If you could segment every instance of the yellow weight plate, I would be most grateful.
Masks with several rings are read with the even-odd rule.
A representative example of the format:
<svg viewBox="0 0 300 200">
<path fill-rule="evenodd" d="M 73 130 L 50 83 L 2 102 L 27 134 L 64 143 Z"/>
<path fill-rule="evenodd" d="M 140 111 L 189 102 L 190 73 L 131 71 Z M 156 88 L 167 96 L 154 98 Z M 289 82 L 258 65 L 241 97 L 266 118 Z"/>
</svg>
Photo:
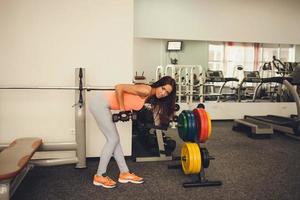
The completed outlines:
<svg viewBox="0 0 300 200">
<path fill-rule="evenodd" d="M 196 143 L 194 143 L 194 151 L 195 159 L 194 163 L 195 163 L 194 169 L 193 173 L 194 171 L 194 174 L 196 174 L 200 172 L 202 163 L 200 149 L 199 145 Z"/>
<path fill-rule="evenodd" d="M 194 170 L 195 165 L 194 158 L 195 160 L 194 155 L 193 143 L 187 143 L 187 147 L 189 152 L 189 159 L 190 165 L 189 163 L 190 167 L 188 171 L 188 174 L 192 174 Z"/>
<path fill-rule="evenodd" d="M 190 143 L 191 152 L 190 153 L 191 162 L 193 163 L 193 167 L 190 172 L 190 174 L 195 174 L 195 169 L 197 166 L 196 157 L 195 150 L 195 146 L 194 144 L 196 143 Z"/>
<path fill-rule="evenodd" d="M 183 147 L 182 145 L 181 154 L 181 163 L 184 174 L 190 174 L 194 166 L 193 167 L 194 163 L 192 161 L 191 156 L 192 152 L 190 144 L 192 143 L 184 143 Z"/>
<path fill-rule="evenodd" d="M 188 167 L 189 169 L 188 157 L 189 157 L 188 153 L 189 153 L 187 148 L 186 143 L 184 143 L 181 149 L 181 161 L 182 169 L 185 175 L 186 173 L 187 175 Z"/>
<path fill-rule="evenodd" d="M 197 166 L 196 158 L 197 158 L 196 154 L 195 153 L 196 149 L 195 148 L 195 143 L 191 143 L 191 150 L 192 148 L 191 156 L 193 164 L 193 169 L 191 169 L 191 173 L 189 174 L 195 174 L 195 170 Z"/>
<path fill-rule="evenodd" d="M 195 174 L 196 173 L 197 165 L 198 161 L 197 163 L 197 156 L 196 152 L 197 150 L 195 144 L 197 143 L 191 143 L 191 155 L 190 153 L 191 157 L 191 162 L 193 162 L 193 168 L 191 170 L 191 174 Z"/>
<path fill-rule="evenodd" d="M 206 112 L 208 121 L 208 138 L 210 138 L 212 131 L 211 118 L 208 112 Z"/>
</svg>

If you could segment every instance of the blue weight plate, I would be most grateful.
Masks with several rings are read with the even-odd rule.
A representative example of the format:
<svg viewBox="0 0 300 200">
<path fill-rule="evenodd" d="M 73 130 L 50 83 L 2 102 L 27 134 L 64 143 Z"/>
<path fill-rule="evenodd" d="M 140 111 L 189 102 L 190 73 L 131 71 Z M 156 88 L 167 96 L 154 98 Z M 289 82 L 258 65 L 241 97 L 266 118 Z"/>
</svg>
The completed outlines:
<svg viewBox="0 0 300 200">
<path fill-rule="evenodd" d="M 193 129 L 192 115 L 191 115 L 190 111 L 186 111 L 188 116 L 188 132 L 187 139 L 188 141 L 192 141 Z"/>
<path fill-rule="evenodd" d="M 190 140 L 194 142 L 195 141 L 195 137 L 197 134 L 197 129 L 196 124 L 195 117 L 192 111 L 189 111 L 191 118 L 191 126 L 192 124 L 190 135 Z"/>
</svg>

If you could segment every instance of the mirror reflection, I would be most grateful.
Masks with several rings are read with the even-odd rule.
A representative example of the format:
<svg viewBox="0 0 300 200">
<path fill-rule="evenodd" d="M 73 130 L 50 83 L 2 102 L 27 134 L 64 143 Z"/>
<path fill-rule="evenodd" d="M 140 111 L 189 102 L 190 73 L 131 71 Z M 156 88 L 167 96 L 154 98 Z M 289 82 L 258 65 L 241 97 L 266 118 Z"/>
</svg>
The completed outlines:
<svg viewBox="0 0 300 200">
<path fill-rule="evenodd" d="M 249 102 L 256 101 L 285 102 L 293 102 L 293 97 L 284 85 L 279 81 L 274 81 L 273 77 L 291 77 L 296 68 L 300 65 L 296 60 L 299 60 L 300 56 L 299 46 L 291 44 L 275 44 L 232 42 L 198 41 L 170 40 L 135 38 L 134 45 L 134 67 L 136 78 L 143 82 L 150 83 L 159 79 L 160 77 L 168 75 L 176 79 L 177 85 L 177 102 L 181 103 L 188 102 L 204 102 L 208 101 L 225 102 L 241 102 L 245 101 Z"/>
</svg>

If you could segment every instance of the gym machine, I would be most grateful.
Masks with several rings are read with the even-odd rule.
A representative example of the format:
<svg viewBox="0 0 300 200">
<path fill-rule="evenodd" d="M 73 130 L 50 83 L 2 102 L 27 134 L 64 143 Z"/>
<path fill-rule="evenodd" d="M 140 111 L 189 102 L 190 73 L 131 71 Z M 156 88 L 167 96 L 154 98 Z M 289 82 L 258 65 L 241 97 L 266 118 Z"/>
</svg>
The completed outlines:
<svg viewBox="0 0 300 200">
<path fill-rule="evenodd" d="M 206 73 L 206 80 L 204 81 L 207 83 L 203 85 L 206 86 L 212 86 L 213 90 L 213 93 L 208 94 L 204 94 L 205 97 L 209 97 L 214 96 L 212 97 L 217 97 L 217 102 L 220 102 L 220 98 L 223 96 L 228 97 L 226 96 L 232 97 L 233 95 L 235 100 L 236 98 L 236 93 L 223 93 L 223 91 L 227 83 L 232 82 L 239 82 L 239 79 L 233 77 L 229 77 L 225 78 L 222 71 L 218 71 L 208 70 Z M 220 87 L 218 92 L 216 93 L 214 93 L 214 87 L 215 87 L 214 83 L 223 83 Z M 213 83 L 211 84 L 206 84 L 208 83 Z"/>
<path fill-rule="evenodd" d="M 273 115 L 259 116 L 245 116 L 244 119 L 237 119 L 234 121 L 233 130 L 239 130 L 240 127 L 246 127 L 251 128 L 251 136 L 262 134 L 273 134 L 273 130 L 285 133 L 289 136 L 294 137 L 292 138 L 300 139 L 300 100 L 299 95 L 295 86 L 295 85 L 300 86 L 300 66 L 296 66 L 293 72 L 291 77 L 278 77 L 266 78 L 261 82 L 274 82 L 279 83 L 285 85 L 292 95 L 296 104 L 297 110 L 297 115 L 290 117 L 277 116 Z"/>
<path fill-rule="evenodd" d="M 194 99 L 196 99 L 203 103 L 203 89 L 204 77 L 203 69 L 201 65 L 168 65 L 164 68 L 158 65 L 156 72 L 156 78 L 158 78 L 158 73 L 159 75 L 162 69 L 164 69 L 165 70 L 164 75 L 165 76 L 169 75 L 170 76 L 176 80 L 177 94 L 176 93 L 177 98 L 177 102 L 182 103 L 184 102 L 188 104 L 188 103 L 192 103 Z"/>
<path fill-rule="evenodd" d="M 251 93 L 247 93 L 247 88 L 248 90 L 255 87 L 248 87 L 243 85 L 246 83 L 260 83 L 261 81 L 261 79 L 258 71 L 244 71 L 244 77 L 242 81 L 239 86 L 238 91 L 238 102 L 241 102 L 243 96 L 246 100 L 247 97 L 253 97 L 250 95 L 254 95 Z M 254 93 L 254 88 L 253 91 Z"/>
</svg>

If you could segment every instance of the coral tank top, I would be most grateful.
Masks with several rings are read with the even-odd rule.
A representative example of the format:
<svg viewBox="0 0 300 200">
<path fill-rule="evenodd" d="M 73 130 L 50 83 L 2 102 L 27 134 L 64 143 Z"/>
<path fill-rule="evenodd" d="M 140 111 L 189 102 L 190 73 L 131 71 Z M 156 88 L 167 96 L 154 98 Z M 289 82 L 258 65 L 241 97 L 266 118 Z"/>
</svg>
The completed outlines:
<svg viewBox="0 0 300 200">
<path fill-rule="evenodd" d="M 129 110 L 137 110 L 135 111 L 142 109 L 142 108 L 144 105 L 146 98 L 143 98 L 137 95 L 130 94 L 128 93 L 124 93 L 124 106 L 126 111 Z M 108 100 L 110 107 L 111 110 L 119 110 L 120 108 L 117 99 L 115 91 L 108 91 L 110 92 L 106 92 L 105 94 L 108 99 Z"/>
</svg>

